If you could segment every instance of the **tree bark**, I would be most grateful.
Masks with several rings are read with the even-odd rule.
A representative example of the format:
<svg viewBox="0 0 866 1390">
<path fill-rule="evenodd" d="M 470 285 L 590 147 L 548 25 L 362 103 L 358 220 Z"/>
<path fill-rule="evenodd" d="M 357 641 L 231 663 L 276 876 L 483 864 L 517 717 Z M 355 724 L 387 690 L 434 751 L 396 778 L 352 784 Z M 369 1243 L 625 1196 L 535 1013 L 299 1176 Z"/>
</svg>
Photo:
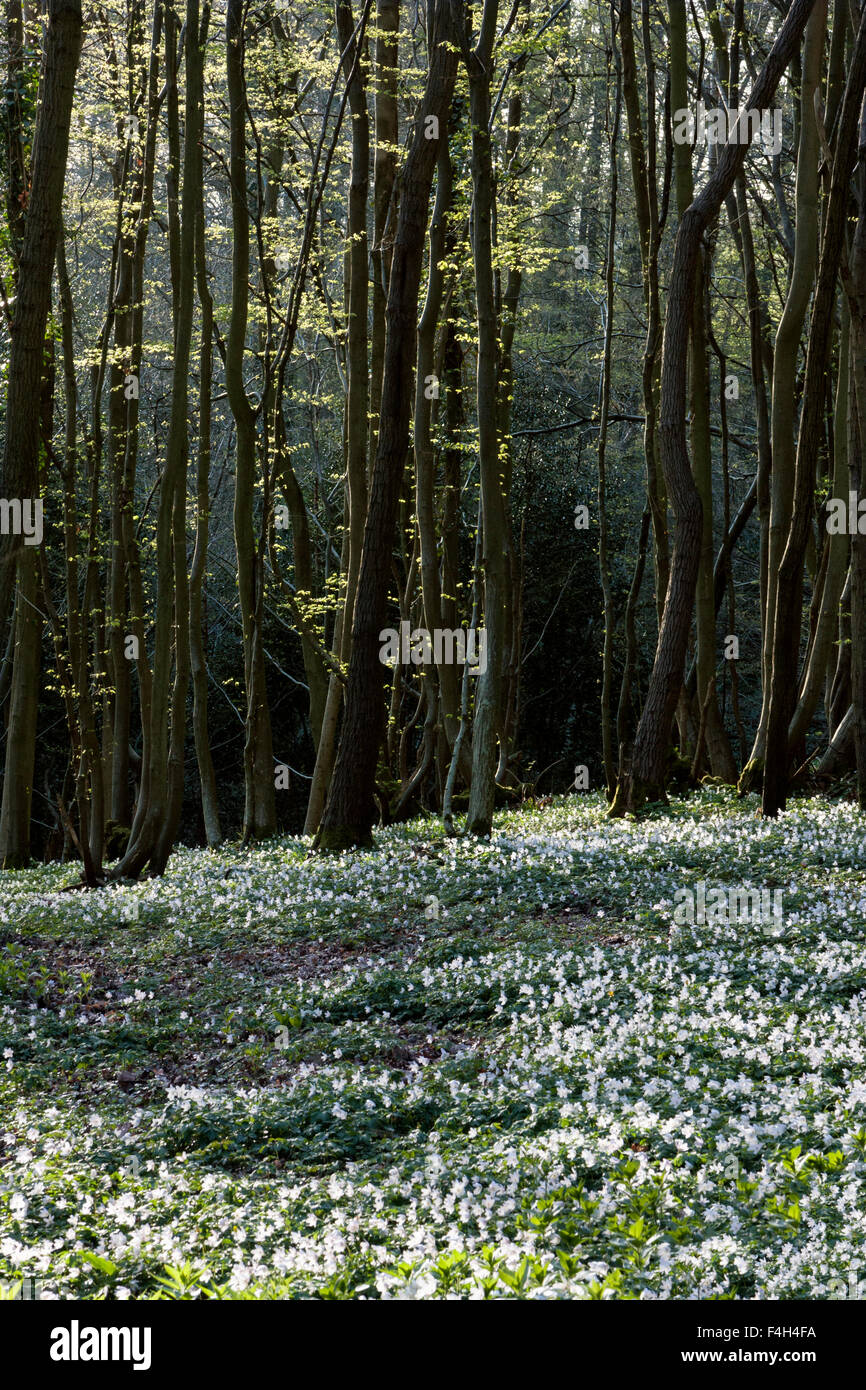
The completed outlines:
<svg viewBox="0 0 866 1390">
<path fill-rule="evenodd" d="M 748 146 L 746 142 L 726 144 L 707 183 L 681 219 L 675 243 L 663 345 L 660 424 L 661 457 L 676 522 L 676 538 L 662 624 L 645 706 L 638 729 L 630 767 L 620 782 L 611 812 L 615 816 L 638 810 L 648 797 L 664 796 L 664 775 L 670 729 L 682 682 L 700 552 L 702 529 L 702 506 L 692 478 L 685 435 L 688 334 L 694 306 L 694 274 L 702 236 L 732 187 L 744 162 Z M 794 0 L 747 101 L 747 109 L 762 109 L 770 104 L 781 77 L 797 46 L 815 0 Z"/>
<path fill-rule="evenodd" d="M 801 92 L 795 206 L 794 258 L 785 306 L 776 332 L 771 405 L 772 459 L 766 601 L 762 648 L 762 710 L 750 757 L 740 780 L 740 791 L 748 791 L 760 782 L 764 765 L 771 692 L 775 615 L 779 570 L 790 529 L 793 500 L 795 463 L 795 392 L 801 336 L 818 265 L 819 219 L 818 207 L 820 146 L 814 108 L 814 94 L 820 89 L 827 4 L 825 0 L 817 0 L 805 32 Z"/>
<path fill-rule="evenodd" d="M 603 766 L 608 800 L 612 802 L 616 786 L 616 771 L 611 703 L 613 672 L 614 608 L 609 553 L 609 530 L 607 508 L 606 452 L 609 423 L 612 367 L 612 346 L 615 300 L 615 255 L 617 208 L 617 165 L 622 93 L 622 76 L 619 55 L 616 51 L 616 72 L 613 122 L 609 135 L 610 184 L 608 230 L 605 264 L 605 285 L 606 307 L 604 326 L 601 393 L 597 462 L 597 492 L 599 537 L 598 560 L 603 602 L 604 633 L 602 659 L 601 720 Z M 611 23 L 615 24 L 615 10 L 611 5 Z"/>
<path fill-rule="evenodd" d="M 379 633 L 384 623 L 400 485 L 407 452 L 420 280 L 431 190 L 439 140 L 425 137 L 426 117 L 435 116 L 443 132 L 456 77 L 456 44 L 460 43 L 460 8 L 456 0 L 439 0 L 431 6 L 428 73 L 412 142 L 403 171 L 400 212 L 394 246 L 386 316 L 387 326 L 379 435 L 372 477 L 353 627 L 344 724 L 328 800 L 316 840 L 319 850 L 338 850 L 372 843 L 376 765 L 383 731 L 383 668 L 379 658 Z"/>
<path fill-rule="evenodd" d="M 44 63 L 39 86 L 39 107 L 33 146 L 31 183 L 20 251 L 18 291 L 11 334 L 6 411 L 6 437 L 3 461 L 2 496 L 36 500 L 39 496 L 40 420 L 45 336 L 62 205 L 75 79 L 82 42 L 81 0 L 48 0 Z M 15 648 L 0 819 L 0 867 L 12 868 L 24 866 L 30 858 L 30 822 L 35 751 L 42 620 L 36 605 L 39 566 L 36 549 L 15 538 L 2 560 L 16 562 Z"/>
<path fill-rule="evenodd" d="M 791 527 L 779 571 L 773 632 L 771 696 L 768 720 L 762 803 L 762 814 L 773 818 L 785 806 L 789 767 L 788 732 L 797 693 L 797 672 L 800 644 L 800 614 L 803 564 L 812 520 L 816 463 L 822 437 L 827 357 L 834 316 L 837 278 L 844 250 L 850 191 L 850 176 L 857 149 L 860 109 L 866 84 L 866 11 L 864 7 L 850 62 L 833 157 L 833 168 L 817 284 L 810 323 L 802 409 L 797 447 Z M 854 304 L 852 300 L 852 330 L 856 332 Z"/>
<path fill-rule="evenodd" d="M 230 168 L 233 236 L 231 314 L 226 345 L 225 368 L 226 389 L 236 428 L 236 467 L 233 515 L 243 638 L 246 702 L 244 760 L 245 798 L 243 840 L 269 836 L 276 830 L 276 815 L 271 722 L 266 687 L 262 626 L 263 556 L 257 551 L 254 522 L 256 455 L 256 418 L 244 384 L 243 367 L 249 308 L 250 216 L 247 192 L 245 43 L 244 24 L 245 8 L 241 0 L 228 0 L 226 23 L 226 64 L 230 127 Z"/>
<path fill-rule="evenodd" d="M 498 12 L 498 0 L 485 0 L 476 45 L 467 58 L 472 130 L 472 238 L 478 341 L 476 380 L 476 404 L 483 535 L 484 613 L 487 649 L 486 670 L 478 677 L 473 726 L 473 764 L 466 830 L 483 838 L 491 833 L 495 797 L 496 743 L 500 721 L 505 632 L 507 521 L 497 426 L 497 379 L 499 352 L 494 292 L 492 222 L 494 194 L 490 126 L 492 56 Z"/>
</svg>

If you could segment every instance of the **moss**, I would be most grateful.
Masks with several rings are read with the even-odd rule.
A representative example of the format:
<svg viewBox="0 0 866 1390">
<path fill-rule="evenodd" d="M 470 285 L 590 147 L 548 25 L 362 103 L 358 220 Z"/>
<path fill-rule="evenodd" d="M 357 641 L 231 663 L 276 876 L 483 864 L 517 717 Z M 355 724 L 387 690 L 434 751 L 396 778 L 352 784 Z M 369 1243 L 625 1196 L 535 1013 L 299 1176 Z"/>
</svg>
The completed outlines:
<svg viewBox="0 0 866 1390">
<path fill-rule="evenodd" d="M 637 816 L 644 805 L 648 800 L 665 798 L 662 790 L 659 797 L 653 797 L 651 793 L 653 789 L 648 784 L 629 774 L 618 782 L 614 797 L 608 812 L 608 818 L 620 818 L 630 814 Z"/>
<path fill-rule="evenodd" d="M 489 838 L 492 831 L 492 820 L 486 819 L 477 819 L 466 826 L 466 832 L 479 838 Z"/>
<path fill-rule="evenodd" d="M 131 828 L 124 826 L 110 819 L 105 825 L 104 848 L 104 855 L 107 861 L 111 861 L 122 858 L 126 851 L 131 834 Z"/>
<path fill-rule="evenodd" d="M 668 754 L 665 769 L 665 784 L 680 793 L 684 793 L 697 784 L 692 776 L 690 760 L 683 756 L 678 748 L 672 747 Z M 663 791 L 661 795 L 652 797 L 649 799 L 666 801 Z"/>
<path fill-rule="evenodd" d="M 645 782 L 631 774 L 627 774 L 619 779 L 612 801 L 607 813 L 608 818 L 619 818 L 629 815 L 637 817 L 647 803 L 665 806 L 669 804 L 666 788 L 670 786 L 677 792 L 684 795 L 697 784 L 691 773 L 689 760 L 681 756 L 677 748 L 672 748 L 667 756 L 664 782 L 660 784 Z"/>
<path fill-rule="evenodd" d="M 369 827 L 335 826 L 328 828 L 320 826 L 313 845 L 315 851 L 325 853 L 341 853 L 350 849 L 372 849 L 374 844 L 372 833 Z"/>
<path fill-rule="evenodd" d="M 617 785 L 615 793 L 607 814 L 609 818 L 622 818 L 627 812 L 625 784 L 621 780 Z"/>
<path fill-rule="evenodd" d="M 751 792 L 760 790 L 762 785 L 764 769 L 764 758 L 756 757 L 748 761 L 743 769 L 737 784 L 737 792 L 739 796 L 743 796 Z"/>
</svg>

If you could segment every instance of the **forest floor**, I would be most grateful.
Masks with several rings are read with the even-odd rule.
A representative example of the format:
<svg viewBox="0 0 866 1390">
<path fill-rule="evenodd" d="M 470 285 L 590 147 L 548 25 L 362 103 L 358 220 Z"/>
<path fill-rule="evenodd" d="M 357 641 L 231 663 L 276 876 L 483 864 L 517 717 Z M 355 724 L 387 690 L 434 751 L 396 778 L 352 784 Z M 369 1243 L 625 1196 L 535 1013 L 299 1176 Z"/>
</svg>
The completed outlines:
<svg viewBox="0 0 866 1390">
<path fill-rule="evenodd" d="M 45 1297 L 497 1297 L 812 1298 L 863 1296 L 866 1251 L 866 825 L 851 804 L 798 801 L 774 824 L 756 818 L 757 800 L 709 790 L 638 823 L 607 821 L 599 798 L 570 796 L 501 816 L 491 843 L 445 838 L 434 821 L 379 832 L 373 853 L 310 860 L 305 840 L 174 854 L 164 879 L 86 893 L 61 891 L 76 874 L 69 864 L 0 875 L 0 1286 L 9 1298 L 29 1279 Z M 673 925 L 677 892 L 699 884 L 782 892 L 781 921 Z"/>
</svg>

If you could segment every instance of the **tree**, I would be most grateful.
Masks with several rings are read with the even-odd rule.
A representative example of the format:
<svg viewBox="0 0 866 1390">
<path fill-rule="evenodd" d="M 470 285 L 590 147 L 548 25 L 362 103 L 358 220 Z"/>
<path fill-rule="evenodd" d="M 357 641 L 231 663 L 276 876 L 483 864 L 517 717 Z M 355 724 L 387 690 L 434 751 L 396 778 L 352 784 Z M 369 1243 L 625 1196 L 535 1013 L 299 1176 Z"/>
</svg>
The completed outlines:
<svg viewBox="0 0 866 1390">
<path fill-rule="evenodd" d="M 406 458 L 422 260 L 438 143 L 444 135 L 456 75 L 460 9 L 455 0 L 437 0 L 430 8 L 428 35 L 428 65 L 424 94 L 416 117 L 412 143 L 403 168 L 399 216 L 394 241 L 386 314 L 386 335 L 379 433 L 371 483 L 352 633 L 352 652 L 348 674 L 344 724 L 328 799 L 316 841 L 319 849 L 332 850 L 371 844 L 376 766 L 383 730 L 382 686 L 383 668 L 379 658 L 379 633 L 384 624 L 391 554 L 400 482 Z"/>
<path fill-rule="evenodd" d="M 749 141 L 726 144 L 713 171 L 700 193 L 681 217 L 676 237 L 664 331 L 661 383 L 660 438 L 662 463 L 677 525 L 669 584 L 653 669 L 629 767 L 621 778 L 611 811 L 614 816 L 637 810 L 648 798 L 663 799 L 669 733 L 681 685 L 699 562 L 702 531 L 702 504 L 693 480 L 685 437 L 687 354 L 695 291 L 694 275 L 702 237 L 734 183 L 745 157 Z M 769 106 L 782 75 L 798 45 L 815 0 L 794 0 L 746 103 L 746 110 L 760 111 Z"/>
<path fill-rule="evenodd" d="M 803 408 L 798 436 L 791 524 L 779 572 L 773 630 L 771 692 L 762 798 L 762 814 L 773 818 L 786 804 L 789 769 L 789 727 L 796 699 L 796 680 L 800 643 L 800 604 L 803 564 L 810 529 L 817 457 L 821 439 L 820 420 L 824 410 L 826 363 L 835 308 L 837 279 L 845 248 L 850 192 L 850 176 L 856 160 L 860 113 L 866 88 L 866 13 L 864 9 L 851 55 L 833 155 L 833 169 L 821 250 L 821 257 L 808 338 Z M 860 325 L 859 284 L 850 299 L 854 337 L 854 379 L 856 406 L 860 410 L 862 391 L 858 357 L 865 342 Z M 857 619 L 860 623 L 862 609 L 857 606 Z M 855 570 L 859 558 L 855 549 Z"/>
<path fill-rule="evenodd" d="M 18 291 L 11 331 L 2 496 L 20 501 L 39 498 L 45 336 L 61 213 L 75 79 L 82 43 L 81 0 L 49 0 L 46 16 L 44 62 L 40 76 L 38 108 L 31 169 L 19 258 Z M 22 541 L 11 543 L 1 563 L 16 565 L 15 643 L 0 821 L 0 865 L 7 868 L 25 865 L 30 858 L 30 821 L 37 724 L 37 705 L 42 623 L 38 600 L 38 559 L 35 548 Z"/>
<path fill-rule="evenodd" d="M 245 71 L 245 8 L 241 0 L 228 0 L 226 22 L 226 65 L 230 126 L 230 170 L 233 239 L 231 315 L 225 357 L 226 388 L 237 432 L 234 508 L 234 528 L 243 637 L 246 708 L 245 715 L 244 774 L 245 795 L 243 838 L 258 838 L 272 834 L 276 827 L 271 720 L 267 697 L 263 636 L 263 551 L 255 536 L 256 411 L 249 400 L 244 382 L 244 356 L 249 307 L 250 241 L 250 215 L 247 191 L 247 101 Z"/>
</svg>

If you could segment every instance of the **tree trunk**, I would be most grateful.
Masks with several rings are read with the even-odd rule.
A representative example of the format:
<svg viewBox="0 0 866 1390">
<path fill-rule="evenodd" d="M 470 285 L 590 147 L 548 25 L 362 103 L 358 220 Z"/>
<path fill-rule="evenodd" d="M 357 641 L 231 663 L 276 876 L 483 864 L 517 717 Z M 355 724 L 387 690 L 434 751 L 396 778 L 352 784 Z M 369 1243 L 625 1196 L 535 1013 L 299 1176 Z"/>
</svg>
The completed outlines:
<svg viewBox="0 0 866 1390">
<path fill-rule="evenodd" d="M 608 232 L 605 265 L 606 310 L 605 314 L 597 466 L 598 481 L 597 490 L 599 537 L 599 574 L 603 600 L 604 636 L 603 642 L 601 708 L 602 755 L 607 799 L 612 802 L 616 784 L 616 771 L 611 703 L 613 671 L 614 608 L 608 544 L 606 453 L 610 408 L 612 361 L 612 346 L 615 294 L 615 256 L 617 205 L 617 164 L 621 106 L 622 78 L 619 54 L 616 50 L 616 78 L 613 122 L 609 135 L 610 186 Z M 611 6 L 611 21 L 615 24 L 615 9 Z"/>
<path fill-rule="evenodd" d="M 849 488 L 859 504 L 864 492 L 863 450 L 866 445 L 866 142 L 866 110 L 861 108 L 857 174 L 855 184 L 859 205 L 857 224 L 853 242 L 849 275 L 846 279 L 850 308 L 852 348 L 851 369 L 853 405 L 849 443 Z M 857 773 L 858 804 L 861 810 L 866 810 L 866 535 L 860 533 L 859 526 L 851 538 L 851 676 L 854 744 Z"/>
<path fill-rule="evenodd" d="M 157 518 L 156 553 L 157 587 L 147 797 L 142 814 L 137 816 L 130 842 L 116 874 L 137 877 L 148 863 L 153 874 L 163 873 L 178 829 L 182 805 L 186 699 L 189 676 L 189 605 L 186 560 L 186 471 L 188 455 L 189 377 L 194 309 L 199 160 L 198 148 L 201 123 L 201 53 L 199 47 L 199 0 L 186 0 L 186 86 L 182 192 L 179 208 L 170 212 L 170 239 L 177 242 L 172 256 L 174 329 L 171 407 Z M 169 88 L 169 143 L 176 163 L 180 158 L 179 116 L 170 90 L 176 83 L 176 36 L 171 25 L 166 28 L 167 79 Z"/>
<path fill-rule="evenodd" d="M 335 655 L 344 668 L 350 663 L 352 628 L 367 510 L 367 460 L 368 430 L 373 431 L 373 422 L 368 420 L 370 389 L 367 358 L 368 300 L 367 210 L 369 186 L 369 120 L 366 94 L 351 8 L 345 0 L 337 0 L 336 15 L 352 121 L 352 154 L 348 200 L 347 241 L 344 257 L 347 325 L 346 367 L 348 382 L 344 428 L 347 528 L 344 538 L 342 571 L 345 576 L 345 591 L 335 631 Z M 326 698 L 304 831 L 316 834 L 333 768 L 337 726 L 344 685 L 332 674 Z M 374 296 L 374 332 L 377 310 Z M 385 177 L 382 163 L 378 171 Z"/>
<path fill-rule="evenodd" d="M 827 534 L 824 540 L 827 551 L 826 571 L 821 591 L 815 631 L 797 704 L 789 731 L 789 742 L 792 754 L 805 738 L 824 689 L 830 660 L 837 634 L 839 605 L 846 574 L 848 551 L 848 537 L 843 534 Z M 845 496 L 849 488 L 848 465 L 848 421 L 854 404 L 849 393 L 850 313 L 843 297 L 842 307 L 842 323 L 838 354 L 839 366 L 834 414 L 833 445 L 833 473 L 830 482 L 830 495 L 837 498 Z"/>
<path fill-rule="evenodd" d="M 370 350 L 370 411 L 368 456 L 371 465 L 375 456 L 380 412 L 385 339 L 385 316 L 388 280 L 391 266 L 391 251 L 388 227 L 396 223 L 396 210 L 393 203 L 399 138 L 397 94 L 398 56 L 399 0 L 378 0 L 376 11 L 374 110 L 375 126 L 373 244 L 371 254 L 372 290 Z"/>
<path fill-rule="evenodd" d="M 428 115 L 437 118 L 439 132 L 444 130 L 456 75 L 455 44 L 459 41 L 460 9 L 457 0 L 440 0 L 431 6 L 428 74 L 411 146 L 403 172 L 401 200 L 388 293 L 386 340 L 379 436 L 372 479 L 354 618 L 344 724 L 328 800 L 316 840 L 317 848 L 327 850 L 371 844 L 376 766 L 383 729 L 383 668 L 379 658 L 380 632 L 384 623 L 400 485 L 407 452 L 421 270 L 438 138 L 425 138 Z"/>
<path fill-rule="evenodd" d="M 210 508 L 211 413 L 213 334 L 213 302 L 207 281 L 203 187 L 203 163 L 201 145 L 203 109 L 197 118 L 195 236 L 196 282 L 201 315 L 199 422 L 196 480 L 196 520 L 195 543 L 189 578 L 189 640 L 191 675 L 193 690 L 193 726 L 205 835 L 209 847 L 216 847 L 222 840 L 216 779 L 210 747 L 208 727 L 208 679 L 204 625 L 204 590 L 207 568 Z M 203 102 L 202 59 L 209 15 L 206 11 L 199 40 L 199 54 L 194 71 L 199 107 Z"/>
<path fill-rule="evenodd" d="M 478 677 L 473 730 L 473 761 L 467 830 L 474 835 L 487 836 L 491 833 L 495 797 L 496 743 L 500 720 L 505 631 L 507 516 L 502 483 L 497 420 L 498 335 L 495 309 L 492 243 L 492 222 L 494 191 L 490 134 L 491 78 L 492 59 L 499 0 L 485 0 L 476 45 L 467 59 L 472 130 L 472 181 L 473 185 L 472 238 L 478 335 L 476 399 L 483 536 L 484 612 L 487 649 L 486 670 Z"/>
<path fill-rule="evenodd" d="M 817 457 L 821 442 L 828 351 L 834 316 L 837 277 L 844 249 L 850 190 L 850 172 L 856 155 L 860 109 L 866 82 L 866 11 L 864 7 L 849 66 L 833 159 L 833 168 L 817 284 L 810 323 L 805 378 L 796 460 L 791 528 L 779 571 L 773 632 L 771 696 L 768 720 L 762 806 L 764 816 L 775 816 L 785 805 L 789 766 L 788 732 L 797 692 L 803 562 L 811 528 Z M 852 302 L 852 329 L 856 334 L 854 306 Z"/>
<path fill-rule="evenodd" d="M 256 418 L 244 385 L 243 368 L 249 305 L 250 247 L 250 215 L 247 192 L 245 43 L 244 26 L 245 8 L 241 0 L 228 0 L 226 24 L 226 63 L 230 129 L 230 167 L 233 236 L 231 313 L 226 346 L 225 369 L 226 390 L 236 427 L 236 470 L 233 515 L 243 640 L 246 701 L 244 758 L 245 794 L 243 840 L 269 836 L 276 830 L 276 815 L 271 722 L 267 699 L 262 630 L 262 556 L 257 553 L 254 522 L 256 455 Z"/>
<path fill-rule="evenodd" d="M 81 0 L 48 0 L 44 63 L 39 84 L 39 109 L 33 146 L 31 184 L 20 252 L 18 292 L 11 335 L 6 412 L 6 434 L 1 495 L 10 498 L 37 500 L 39 493 L 40 422 L 45 334 L 50 304 L 51 287 L 61 214 L 75 78 L 82 41 Z M 18 587 L 15 610 L 15 649 L 0 817 L 0 867 L 12 868 L 24 866 L 30 858 L 30 828 L 42 623 L 36 603 L 38 583 L 38 558 L 34 546 L 13 543 L 4 559 L 16 562 Z"/>
<path fill-rule="evenodd" d="M 696 279 L 690 335 L 689 370 L 692 461 L 693 478 L 701 500 L 702 518 L 701 546 L 696 591 L 697 681 L 700 710 L 711 772 L 729 782 L 737 780 L 732 756 L 720 715 L 715 682 L 716 648 L 715 606 L 713 599 L 713 564 L 714 556 L 712 450 L 710 431 L 710 394 L 708 344 L 711 328 L 708 294 L 711 260 L 710 250 L 705 246 L 696 262 Z M 671 105 L 674 110 L 686 109 L 688 103 L 686 17 L 685 0 L 669 0 L 670 40 Z M 675 183 L 678 214 L 680 218 L 694 199 L 691 145 L 678 143 L 674 150 Z M 727 57 L 720 24 L 714 25 L 717 48 Z M 726 82 L 726 61 L 719 62 L 721 81 Z"/>
<path fill-rule="evenodd" d="M 692 478 L 685 435 L 688 336 L 694 305 L 694 274 L 702 236 L 723 202 L 744 163 L 748 145 L 740 142 L 725 145 L 715 168 L 704 187 L 680 221 L 674 251 L 664 335 L 661 389 L 660 437 L 662 462 L 676 520 L 676 537 L 663 619 L 645 706 L 637 732 L 631 764 L 618 786 L 612 815 L 638 810 L 647 798 L 664 796 L 664 775 L 670 729 L 682 683 L 701 544 L 702 514 L 700 499 Z M 815 0 L 794 0 L 746 104 L 748 110 L 768 107 L 783 73 L 798 44 Z"/>
<path fill-rule="evenodd" d="M 638 88 L 632 17 L 632 0 L 622 0 L 620 11 L 620 36 L 623 90 L 641 257 L 644 298 L 647 317 L 647 333 L 642 363 L 642 383 L 644 414 L 644 447 L 648 495 L 653 533 L 656 612 L 660 628 L 670 566 L 667 521 L 667 500 L 660 462 L 657 424 L 661 322 L 658 268 L 658 257 L 661 232 L 656 171 L 656 85 L 647 0 L 642 3 L 643 44 L 646 74 L 646 104 L 647 138 L 645 147 Z"/>
<path fill-rule="evenodd" d="M 779 570 L 790 530 L 795 468 L 795 412 L 793 408 L 802 331 L 816 273 L 819 235 L 818 191 L 820 147 L 814 108 L 814 95 L 820 88 L 826 20 L 826 0 L 817 0 L 805 32 L 797 164 L 794 259 L 788 293 L 776 336 L 772 385 L 772 458 L 766 604 L 762 649 L 762 709 L 751 755 L 739 783 L 742 792 L 759 784 L 764 765 L 771 690 L 774 630 Z"/>
</svg>

